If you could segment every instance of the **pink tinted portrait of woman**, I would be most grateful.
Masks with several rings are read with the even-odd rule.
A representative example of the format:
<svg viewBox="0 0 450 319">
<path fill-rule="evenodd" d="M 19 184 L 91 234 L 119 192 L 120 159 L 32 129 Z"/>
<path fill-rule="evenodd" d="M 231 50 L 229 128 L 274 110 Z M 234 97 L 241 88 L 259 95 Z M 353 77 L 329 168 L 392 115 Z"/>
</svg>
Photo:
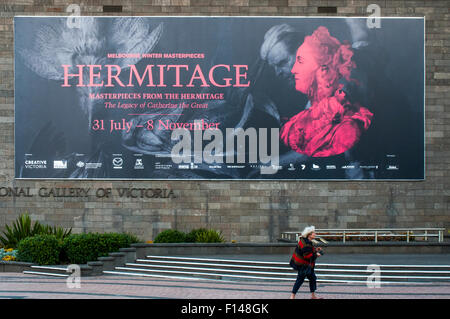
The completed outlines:
<svg viewBox="0 0 450 319">
<path fill-rule="evenodd" d="M 353 52 L 350 45 L 346 43 L 341 43 L 335 38 L 330 35 L 328 29 L 321 26 L 310 36 L 305 37 L 303 44 L 298 48 L 295 63 L 291 71 L 295 77 L 295 84 L 296 90 L 308 95 L 311 105 L 308 109 L 302 111 L 293 117 L 281 128 L 280 137 L 285 144 L 297 152 L 313 157 L 326 157 L 340 154 L 352 148 L 358 141 L 362 133 L 369 128 L 373 114 L 367 109 L 356 103 L 350 103 L 347 99 L 346 94 L 342 89 L 343 85 L 338 82 L 342 77 L 351 82 L 350 76 L 352 69 L 356 67 L 352 60 Z"/>
</svg>

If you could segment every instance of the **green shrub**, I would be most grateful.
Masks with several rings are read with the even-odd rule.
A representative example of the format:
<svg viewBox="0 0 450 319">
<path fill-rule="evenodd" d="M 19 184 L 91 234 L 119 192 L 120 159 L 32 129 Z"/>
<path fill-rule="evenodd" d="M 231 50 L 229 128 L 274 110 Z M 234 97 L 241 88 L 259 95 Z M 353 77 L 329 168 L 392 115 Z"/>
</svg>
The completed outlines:
<svg viewBox="0 0 450 319">
<path fill-rule="evenodd" d="M 28 214 L 22 214 L 13 222 L 12 226 L 5 225 L 5 231 L 3 232 L 3 236 L 0 236 L 0 240 L 3 246 L 7 248 L 15 248 L 20 241 L 25 238 L 34 236 L 40 234 L 41 230 L 41 225 L 37 222 L 32 225 L 31 219 Z"/>
<path fill-rule="evenodd" d="M 136 235 L 129 233 L 121 233 L 121 235 L 126 237 L 128 242 L 130 243 L 127 245 L 130 245 L 134 243 L 138 243 L 143 242 L 143 241 L 139 239 Z"/>
<path fill-rule="evenodd" d="M 129 247 L 133 243 L 139 242 L 136 236 L 124 233 L 106 233 L 102 234 L 96 233 L 89 233 L 87 234 L 74 234 L 65 238 L 63 245 L 63 254 L 66 260 L 71 263 L 82 264 L 86 263 L 89 261 L 95 261 L 98 257 L 107 256 L 109 253 L 118 251 L 121 248 Z"/>
<path fill-rule="evenodd" d="M 206 232 L 209 230 L 205 228 L 197 228 L 199 229 L 194 229 L 186 235 L 186 242 L 194 243 L 197 242 L 197 237 L 199 233 Z"/>
<path fill-rule="evenodd" d="M 59 263 L 59 258 L 61 247 L 59 240 L 53 235 L 35 235 L 37 236 L 28 237 L 21 240 L 18 245 L 17 248 L 18 251 L 17 258 L 20 261 L 36 263 L 42 265 L 46 265 L 55 264 Z"/>
<path fill-rule="evenodd" d="M 2 237 L 0 234 L 0 241 L 2 245 L 6 248 L 13 248 L 17 247 L 18 243 L 25 238 L 32 237 L 36 235 L 55 235 L 60 242 L 71 233 L 72 229 L 66 229 L 59 227 L 44 225 L 41 224 L 37 221 L 32 223 L 31 219 L 28 214 L 22 214 L 13 222 L 12 226 L 5 225 L 5 230 Z"/>
<path fill-rule="evenodd" d="M 177 230 L 166 230 L 157 235 L 153 243 L 181 243 L 185 242 L 192 243 L 216 243 L 225 242 L 221 232 L 212 229 L 200 228 L 199 229 L 195 229 L 186 234 Z"/>
<path fill-rule="evenodd" d="M 41 225 L 42 229 L 41 233 L 43 234 L 54 235 L 57 239 L 61 241 L 61 244 L 65 238 L 71 234 L 73 228 L 65 229 L 61 227 L 53 226 L 54 227 L 47 225 Z"/>
<path fill-rule="evenodd" d="M 225 242 L 225 240 L 221 232 L 211 229 L 210 230 L 206 230 L 198 233 L 196 238 L 196 242 L 201 243 L 220 243 Z"/>
<path fill-rule="evenodd" d="M 172 230 L 171 229 L 163 231 L 157 235 L 154 241 L 154 243 L 181 243 L 186 242 L 186 234 L 177 230 Z"/>
</svg>

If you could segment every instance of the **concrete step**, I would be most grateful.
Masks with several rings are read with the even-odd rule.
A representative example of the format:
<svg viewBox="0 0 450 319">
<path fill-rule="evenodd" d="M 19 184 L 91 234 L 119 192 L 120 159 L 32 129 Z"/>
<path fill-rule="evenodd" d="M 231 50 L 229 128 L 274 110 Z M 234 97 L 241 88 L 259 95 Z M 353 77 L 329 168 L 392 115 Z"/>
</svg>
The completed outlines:
<svg viewBox="0 0 450 319">
<path fill-rule="evenodd" d="M 23 271 L 24 274 L 37 275 L 43 276 L 60 277 L 67 277 L 70 275 L 68 274 L 61 274 L 52 272 L 36 271 Z"/>
<path fill-rule="evenodd" d="M 293 282 L 296 277 L 296 273 L 285 261 L 260 261 L 219 258 L 205 258 L 169 256 L 147 256 L 146 258 L 127 263 L 123 266 L 116 267 L 111 270 L 104 270 L 103 274 L 109 274 L 164 278 L 218 280 L 235 281 L 270 281 Z M 450 265 L 386 265 L 380 265 L 382 283 L 415 283 L 450 282 Z M 365 283 L 368 276 L 373 273 L 367 270 L 368 265 L 362 264 L 344 264 L 318 263 L 315 269 L 318 280 L 322 282 L 344 282 Z M 52 265 L 48 266 L 31 266 L 31 270 L 23 271 L 27 274 L 60 277 L 68 277 L 67 265 Z M 80 265 L 82 274 L 92 271 L 92 267 L 88 265 Z"/>
<path fill-rule="evenodd" d="M 225 264 L 230 267 L 238 267 L 242 266 L 246 267 L 265 268 L 283 268 L 287 267 L 291 269 L 289 265 L 289 258 L 285 261 L 258 261 L 234 259 L 218 258 L 202 258 L 178 256 L 156 256 L 150 255 L 143 259 L 138 259 L 139 261 L 144 262 L 177 263 L 201 263 L 206 265 L 211 264 Z M 399 269 L 428 270 L 435 270 L 440 271 L 445 270 L 450 271 L 450 265 L 427 265 L 395 264 L 376 264 L 383 269 Z M 328 263 L 317 263 L 316 268 L 324 269 L 328 268 L 335 269 L 361 269 L 366 271 L 368 264 L 350 264 Z"/>
<path fill-rule="evenodd" d="M 68 277 L 71 273 L 72 272 L 67 272 L 67 269 L 68 265 L 47 265 L 43 266 L 39 265 L 32 265 L 34 266 L 30 266 L 31 270 L 27 270 L 23 271 L 24 274 L 37 275 L 45 276 L 62 277 Z M 92 269 L 93 268 L 86 264 L 79 265 L 80 267 L 81 275 L 92 270 Z"/>
<path fill-rule="evenodd" d="M 209 280 L 250 281 L 294 281 L 297 273 L 285 262 L 241 260 L 230 259 L 163 256 L 148 256 L 144 259 L 138 259 L 133 263 L 127 263 L 122 267 L 116 267 L 114 271 L 103 272 L 109 274 L 151 277 L 205 279 Z M 450 265 L 380 265 L 382 283 L 405 283 L 450 282 Z M 365 283 L 368 276 L 373 273 L 367 270 L 368 265 L 358 264 L 347 265 L 343 264 L 318 264 L 315 269 L 318 280 L 324 282 L 344 282 Z"/>
<path fill-rule="evenodd" d="M 244 281 L 263 282 L 267 281 L 274 282 L 288 282 L 292 283 L 295 281 L 295 277 L 291 278 L 271 277 L 240 275 L 205 273 L 177 271 L 152 271 L 146 272 L 139 269 L 121 267 L 113 271 L 104 271 L 105 274 L 112 275 L 134 276 L 176 279 L 204 280 L 235 281 Z M 366 284 L 367 276 L 350 278 L 346 277 L 320 276 L 317 276 L 318 282 L 337 283 L 353 283 Z M 422 284 L 433 282 L 425 278 L 384 278 L 380 281 L 384 284 L 405 284 L 407 283 Z M 438 280 L 438 282 L 442 282 L 442 280 Z M 306 278 L 305 281 L 309 281 Z"/>
<path fill-rule="evenodd" d="M 255 265 L 223 263 L 209 262 L 164 260 L 142 259 L 137 259 L 135 263 L 128 263 L 127 265 L 146 267 L 174 267 L 178 268 L 193 267 L 220 269 L 226 268 L 238 271 L 240 270 L 245 271 L 249 270 L 269 272 L 283 272 L 292 273 L 293 271 L 291 267 L 286 263 L 285 266 Z M 383 265 L 381 268 L 383 274 L 399 274 L 403 273 L 414 274 L 427 274 L 431 276 L 436 275 L 450 275 L 450 266 L 436 267 L 421 267 L 415 268 L 414 266 L 408 267 L 389 266 Z M 368 273 L 367 269 L 367 265 L 356 265 L 359 267 L 334 264 L 318 264 L 315 269 L 317 273 L 335 272 L 348 273 Z"/>
<path fill-rule="evenodd" d="M 181 275 L 171 274 L 164 275 L 166 274 L 149 273 L 135 272 L 137 273 L 130 271 L 121 271 L 115 270 L 113 271 L 104 271 L 103 273 L 106 275 L 114 275 L 121 276 L 119 275 L 128 276 L 144 277 L 157 278 L 179 279 L 182 280 L 200 280 L 204 281 L 213 280 L 219 280 L 223 281 L 223 280 L 215 278 L 210 279 L 202 277 L 185 276 Z"/>
<path fill-rule="evenodd" d="M 176 264 L 172 263 L 166 264 L 149 262 L 142 262 L 138 260 L 134 263 L 127 263 L 125 267 L 144 269 L 175 270 L 196 271 L 219 273 L 223 272 L 228 273 L 243 273 L 255 275 L 261 275 L 296 276 L 296 273 L 289 267 L 264 268 L 264 267 L 259 268 L 251 267 L 247 268 L 243 266 L 235 267 L 236 265 L 215 264 L 193 263 Z M 382 276 L 396 276 L 405 274 L 416 277 L 421 276 L 436 277 L 445 278 L 445 276 L 450 276 L 450 271 L 418 270 L 394 270 L 382 269 Z M 318 266 L 315 270 L 316 274 L 322 276 L 328 276 L 332 274 L 339 274 L 343 276 L 360 276 L 367 277 L 368 273 L 367 269 L 333 269 L 329 268 L 323 269 Z"/>
<path fill-rule="evenodd" d="M 139 265 L 130 265 L 123 267 L 116 267 L 116 271 L 146 274 L 174 275 L 178 275 L 207 278 L 210 279 L 248 280 L 261 280 L 290 281 L 295 280 L 296 274 L 292 272 L 290 273 L 261 272 L 251 271 L 240 271 L 225 269 L 216 269 L 192 267 L 185 267 L 181 268 L 177 267 L 167 267 L 157 268 L 139 267 Z M 413 282 L 437 282 L 450 281 L 450 276 L 438 276 L 412 275 L 388 274 L 382 273 L 381 281 Z M 316 273 L 318 279 L 329 280 L 331 279 L 346 282 L 356 280 L 366 280 L 369 274 L 333 273 Z"/>
<path fill-rule="evenodd" d="M 237 259 L 215 258 L 199 258 L 195 257 L 173 256 L 160 256 L 148 255 L 145 260 L 149 260 L 156 261 L 156 260 L 163 261 L 189 262 L 193 263 L 197 262 L 204 263 L 229 264 L 240 265 L 252 265 L 259 266 L 276 267 L 280 267 L 284 266 L 289 265 L 289 259 L 284 262 L 280 261 L 263 261 L 241 260 Z"/>
<path fill-rule="evenodd" d="M 293 283 L 295 279 L 266 278 L 258 278 L 238 276 L 233 277 L 229 276 L 228 277 L 214 276 L 208 277 L 204 276 L 200 276 L 181 275 L 170 273 L 147 273 L 127 271 L 120 271 L 117 270 L 113 271 L 104 271 L 104 275 L 129 276 L 141 277 L 160 278 L 186 280 L 216 281 L 226 282 L 245 281 L 250 281 L 259 282 L 263 281 L 280 282 L 286 282 Z M 318 278 L 317 282 L 330 283 L 341 283 L 362 284 L 366 285 L 366 280 L 344 280 L 322 279 Z M 393 282 L 383 281 L 383 284 L 405 284 L 405 282 Z M 305 281 L 309 281 L 306 278 Z M 426 282 L 420 283 L 425 284 Z"/>
</svg>

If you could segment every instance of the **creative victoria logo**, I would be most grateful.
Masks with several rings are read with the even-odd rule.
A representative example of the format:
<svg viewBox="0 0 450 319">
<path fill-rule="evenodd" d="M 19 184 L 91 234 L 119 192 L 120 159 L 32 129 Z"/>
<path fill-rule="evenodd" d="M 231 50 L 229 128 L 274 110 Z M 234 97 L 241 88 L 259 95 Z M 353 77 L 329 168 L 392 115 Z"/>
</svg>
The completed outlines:
<svg viewBox="0 0 450 319">
<path fill-rule="evenodd" d="M 30 169 L 46 169 L 47 167 L 47 160 L 25 160 L 25 168 Z"/>
</svg>

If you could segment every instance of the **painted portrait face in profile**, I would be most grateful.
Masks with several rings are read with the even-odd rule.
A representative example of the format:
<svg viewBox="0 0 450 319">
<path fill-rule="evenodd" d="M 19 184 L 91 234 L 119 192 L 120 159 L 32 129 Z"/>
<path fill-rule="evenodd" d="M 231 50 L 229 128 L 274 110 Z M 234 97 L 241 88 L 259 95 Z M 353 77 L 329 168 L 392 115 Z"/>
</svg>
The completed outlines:
<svg viewBox="0 0 450 319">
<path fill-rule="evenodd" d="M 319 67 L 314 56 L 313 48 L 305 42 L 298 49 L 296 55 L 294 64 L 291 71 L 294 76 L 295 82 L 295 89 L 307 95 L 312 86 L 316 75 L 316 71 Z"/>
</svg>

